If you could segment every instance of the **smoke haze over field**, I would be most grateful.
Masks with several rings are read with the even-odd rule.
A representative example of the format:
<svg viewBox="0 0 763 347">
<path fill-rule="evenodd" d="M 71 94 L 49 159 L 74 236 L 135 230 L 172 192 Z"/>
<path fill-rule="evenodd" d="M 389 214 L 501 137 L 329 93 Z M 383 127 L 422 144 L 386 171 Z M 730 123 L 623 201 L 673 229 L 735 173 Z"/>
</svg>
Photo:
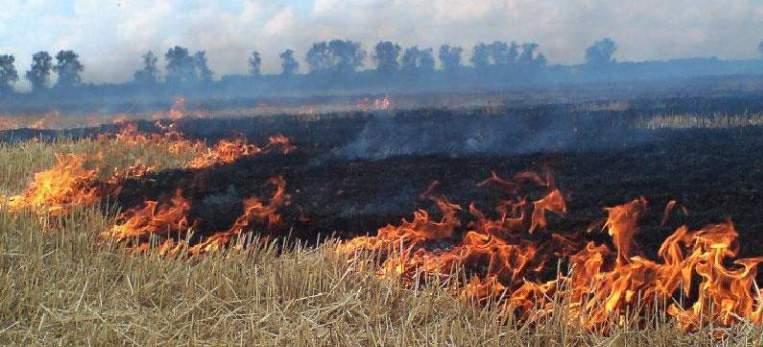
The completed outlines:
<svg viewBox="0 0 763 347">
<path fill-rule="evenodd" d="M 602 37 L 612 37 L 620 46 L 615 57 L 620 60 L 664 59 L 695 56 L 716 56 L 724 58 L 748 58 L 757 56 L 756 48 L 763 28 L 763 2 L 756 0 L 678 0 L 674 1 L 648 0 L 633 2 L 594 0 L 553 0 L 540 1 L 518 0 L 275 0 L 206 1 L 90 0 L 0 0 L 0 54 L 14 54 L 19 72 L 27 70 L 33 53 L 40 50 L 72 49 L 78 52 L 86 67 L 83 77 L 88 82 L 121 82 L 131 78 L 134 71 L 140 67 L 140 55 L 150 49 L 161 57 L 170 46 L 179 45 L 195 50 L 206 50 L 210 65 L 218 78 L 222 75 L 247 72 L 247 58 L 254 48 L 262 53 L 264 73 L 279 71 L 278 53 L 287 48 L 294 48 L 300 61 L 312 42 L 336 38 L 360 41 L 368 52 L 378 40 L 393 40 L 405 46 L 437 47 L 444 43 L 463 46 L 468 58 L 473 43 L 498 40 L 540 43 L 540 49 L 552 63 L 577 63 L 583 60 L 585 48 Z"/>
</svg>

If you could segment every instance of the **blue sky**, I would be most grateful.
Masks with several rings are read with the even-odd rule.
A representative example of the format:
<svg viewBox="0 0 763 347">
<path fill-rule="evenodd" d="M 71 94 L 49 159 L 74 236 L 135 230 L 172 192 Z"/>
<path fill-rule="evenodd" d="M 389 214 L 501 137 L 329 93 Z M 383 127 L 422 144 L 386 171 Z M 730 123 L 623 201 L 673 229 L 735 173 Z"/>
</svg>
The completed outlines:
<svg viewBox="0 0 763 347">
<path fill-rule="evenodd" d="M 246 57 L 255 48 L 263 54 L 265 71 L 276 71 L 278 67 L 278 51 L 293 47 L 301 57 L 312 41 L 334 38 L 345 38 L 361 41 L 367 50 L 382 38 L 397 41 L 404 45 L 434 47 L 446 43 L 465 46 L 467 53 L 475 42 L 499 40 L 536 41 L 551 62 L 576 63 L 582 60 L 585 47 L 601 37 L 609 36 L 619 43 L 619 59 L 638 60 L 701 56 L 717 56 L 725 58 L 751 58 L 757 55 L 756 46 L 763 38 L 763 0 L 650 0 L 628 1 L 591 0 L 218 0 L 0 0 L 0 54 L 15 54 L 19 71 L 28 69 L 31 54 L 39 50 L 73 49 L 79 52 L 86 66 L 85 79 L 97 82 L 119 82 L 129 79 L 140 64 L 140 55 L 150 49 L 161 55 L 172 45 L 179 44 L 195 50 L 207 49 L 211 67 L 219 75 L 246 71 Z"/>
</svg>

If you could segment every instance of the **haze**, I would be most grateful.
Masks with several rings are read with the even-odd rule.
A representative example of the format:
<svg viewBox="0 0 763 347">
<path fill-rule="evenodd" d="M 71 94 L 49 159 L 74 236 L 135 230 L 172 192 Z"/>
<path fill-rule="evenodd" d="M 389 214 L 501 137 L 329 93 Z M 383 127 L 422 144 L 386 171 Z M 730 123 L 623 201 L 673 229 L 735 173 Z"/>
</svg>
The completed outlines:
<svg viewBox="0 0 763 347">
<path fill-rule="evenodd" d="M 476 42 L 504 41 L 537 42 L 550 64 L 574 64 L 583 62 L 586 47 L 602 37 L 612 37 L 619 46 L 614 58 L 621 61 L 662 60 L 683 57 L 718 57 L 726 59 L 748 59 L 758 56 L 757 48 L 763 26 L 763 0 L 701 0 L 620 2 L 596 0 L 535 1 L 519 0 L 488 0 L 476 2 L 465 0 L 351 0 L 284 0 L 168 1 L 131 0 L 115 1 L 75 0 L 50 1 L 34 0 L 1 0 L 0 9 L 0 54 L 14 54 L 19 71 L 26 70 L 31 62 L 31 56 L 35 51 L 70 49 L 77 51 L 84 65 L 83 81 L 96 83 L 129 81 L 141 64 L 140 56 L 149 49 L 161 55 L 175 44 L 207 52 L 210 67 L 218 77 L 228 74 L 247 73 L 247 56 L 255 49 L 262 53 L 264 73 L 277 73 L 280 69 L 278 54 L 286 48 L 293 48 L 300 63 L 313 42 L 338 38 L 359 41 L 369 52 L 379 40 L 391 40 L 401 44 L 436 48 L 445 43 L 463 46 L 466 62 Z M 16 88 L 24 90 L 28 83 L 21 78 Z"/>
</svg>

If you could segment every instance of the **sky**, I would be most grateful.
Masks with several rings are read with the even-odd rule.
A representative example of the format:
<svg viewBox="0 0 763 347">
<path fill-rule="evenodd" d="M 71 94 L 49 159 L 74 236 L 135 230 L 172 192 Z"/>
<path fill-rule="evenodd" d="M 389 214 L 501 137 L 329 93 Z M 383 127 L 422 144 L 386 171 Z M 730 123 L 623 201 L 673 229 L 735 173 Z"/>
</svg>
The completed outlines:
<svg viewBox="0 0 763 347">
<path fill-rule="evenodd" d="M 151 49 L 161 57 L 171 46 L 180 45 L 193 50 L 206 50 L 210 66 L 217 76 L 247 72 L 247 57 L 255 49 L 262 53 L 264 72 L 279 72 L 278 52 L 290 47 L 302 58 L 312 42 L 337 38 L 360 41 L 369 52 L 378 40 L 393 40 L 404 46 L 416 45 L 433 48 L 445 43 L 466 47 L 467 56 L 474 43 L 482 41 L 535 41 L 551 63 L 573 64 L 583 61 L 585 48 L 600 38 L 610 37 L 618 43 L 617 59 L 634 61 L 706 56 L 739 59 L 758 57 L 757 46 L 763 38 L 763 0 L 642 0 L 638 1 L 584 0 L 219 0 L 0 0 L 0 54 L 14 54 L 20 75 L 27 70 L 34 52 L 48 49 L 52 54 L 61 49 L 72 49 L 78 52 L 85 67 L 84 80 L 91 82 L 121 82 L 131 79 L 134 71 L 140 68 L 142 54 Z"/>
</svg>

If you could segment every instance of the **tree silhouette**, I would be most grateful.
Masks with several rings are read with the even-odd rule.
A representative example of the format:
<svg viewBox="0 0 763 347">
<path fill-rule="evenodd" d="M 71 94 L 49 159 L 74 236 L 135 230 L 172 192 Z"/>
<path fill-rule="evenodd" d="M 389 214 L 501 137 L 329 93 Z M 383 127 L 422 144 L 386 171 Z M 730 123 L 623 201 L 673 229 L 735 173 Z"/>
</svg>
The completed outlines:
<svg viewBox="0 0 763 347">
<path fill-rule="evenodd" d="M 375 46 L 373 59 L 376 63 L 378 72 L 385 73 L 391 73 L 396 72 L 399 68 L 399 64 L 398 59 L 402 48 L 398 44 L 388 41 L 380 41 Z"/>
<path fill-rule="evenodd" d="M 76 86 L 81 83 L 81 78 L 80 74 L 84 69 L 84 67 L 79 60 L 78 54 L 71 50 L 61 50 L 56 55 L 56 64 L 53 68 L 57 74 L 58 78 L 56 86 L 59 87 L 68 88 Z"/>
<path fill-rule="evenodd" d="M 518 58 L 518 62 L 522 64 L 532 64 L 535 60 L 536 55 L 536 51 L 539 45 L 535 43 L 525 43 L 521 45 L 522 51 Z"/>
<path fill-rule="evenodd" d="M 539 67 L 545 67 L 547 64 L 547 59 L 544 54 L 540 53 L 538 53 L 533 61 L 534 65 L 535 65 Z"/>
<path fill-rule="evenodd" d="M 411 73 L 418 69 L 418 54 L 419 50 L 417 46 L 406 48 L 401 59 L 401 70 L 407 73 Z"/>
<path fill-rule="evenodd" d="M 586 64 L 593 66 L 603 66 L 611 64 L 615 62 L 613 55 L 617 49 L 616 43 L 611 38 L 605 38 L 596 42 L 586 50 Z"/>
<path fill-rule="evenodd" d="M 14 65 L 15 61 L 14 56 L 10 55 L 0 55 L 0 96 L 4 96 L 13 92 L 13 84 L 18 81 L 18 73 Z"/>
<path fill-rule="evenodd" d="M 515 61 L 510 56 L 510 50 L 509 45 L 505 42 L 499 41 L 495 41 L 487 46 L 487 53 L 492 64 L 502 66 L 509 65 Z"/>
<path fill-rule="evenodd" d="M 473 47 L 473 51 L 471 59 L 470 59 L 473 66 L 478 69 L 483 69 L 490 65 L 490 56 L 489 47 L 483 43 L 479 43 Z"/>
<path fill-rule="evenodd" d="M 84 66 L 80 63 L 78 54 L 71 50 L 62 50 L 57 53 L 56 58 L 57 64 L 52 68 L 56 71 L 58 78 L 56 87 L 69 88 L 79 85 L 81 82 L 81 78 L 80 73 L 84 70 Z"/>
<path fill-rule="evenodd" d="M 143 69 L 136 71 L 134 75 L 134 80 L 139 83 L 147 85 L 153 85 L 157 83 L 159 79 L 159 74 L 157 66 L 158 59 L 151 50 L 142 56 L 144 68 Z"/>
<path fill-rule="evenodd" d="M 315 43 L 306 54 L 305 58 L 309 66 L 311 73 L 324 73 L 347 74 L 355 72 L 358 68 L 362 66 L 366 53 L 361 48 L 360 43 L 347 40 L 332 40 L 326 43 L 326 41 Z"/>
<path fill-rule="evenodd" d="M 251 76 L 255 77 L 259 77 L 261 74 L 261 66 L 262 62 L 261 57 L 259 52 L 255 51 L 253 51 L 248 61 L 250 69 L 249 71 Z"/>
<path fill-rule="evenodd" d="M 507 55 L 507 59 L 510 64 L 518 62 L 520 54 L 519 52 L 520 46 L 515 42 L 511 42 Z"/>
<path fill-rule="evenodd" d="M 50 78 L 50 74 L 53 67 L 52 64 L 52 58 L 48 52 L 41 51 L 33 54 L 33 62 L 29 70 L 25 74 L 25 78 L 31 83 L 33 92 L 39 92 L 47 88 Z"/>
<path fill-rule="evenodd" d="M 440 47 L 438 55 L 443 68 L 446 71 L 453 71 L 458 69 L 461 65 L 461 57 L 463 50 L 461 47 L 452 47 L 446 44 Z"/>
<path fill-rule="evenodd" d="M 197 79 L 203 83 L 207 84 L 212 82 L 214 74 L 212 70 L 208 66 L 208 62 L 205 51 L 199 51 L 194 54 L 193 60 L 194 62 L 194 70 L 197 75 Z"/>
<path fill-rule="evenodd" d="M 406 73 L 410 74 L 422 72 L 426 73 L 434 70 L 435 61 L 433 55 L 433 51 L 431 48 L 425 49 L 420 49 L 417 45 L 406 49 L 401 60 L 401 70 Z"/>
<path fill-rule="evenodd" d="M 419 58 L 418 60 L 419 70 L 425 72 L 430 72 L 434 71 L 435 61 L 432 48 L 426 48 L 428 49 L 419 50 Z"/>
<path fill-rule="evenodd" d="M 299 68 L 299 64 L 294 57 L 294 51 L 290 49 L 286 49 L 288 50 L 283 51 L 279 56 L 281 60 L 282 72 L 282 77 L 290 77 L 296 74 Z"/>
<path fill-rule="evenodd" d="M 363 61 L 366 56 L 366 52 L 361 48 L 361 44 L 359 42 L 355 42 L 348 40 L 333 40 L 329 42 L 330 49 L 337 61 L 335 71 L 340 74 L 349 74 L 355 72 L 363 66 Z"/>
<path fill-rule="evenodd" d="M 190 84 L 196 82 L 197 80 L 194 57 L 191 57 L 187 48 L 176 46 L 167 51 L 165 55 L 166 65 L 166 83 L 175 85 Z"/>
<path fill-rule="evenodd" d="M 308 65 L 310 72 L 313 73 L 325 72 L 331 69 L 335 64 L 334 58 L 327 42 L 323 41 L 313 44 L 306 54 L 305 59 Z"/>
</svg>

